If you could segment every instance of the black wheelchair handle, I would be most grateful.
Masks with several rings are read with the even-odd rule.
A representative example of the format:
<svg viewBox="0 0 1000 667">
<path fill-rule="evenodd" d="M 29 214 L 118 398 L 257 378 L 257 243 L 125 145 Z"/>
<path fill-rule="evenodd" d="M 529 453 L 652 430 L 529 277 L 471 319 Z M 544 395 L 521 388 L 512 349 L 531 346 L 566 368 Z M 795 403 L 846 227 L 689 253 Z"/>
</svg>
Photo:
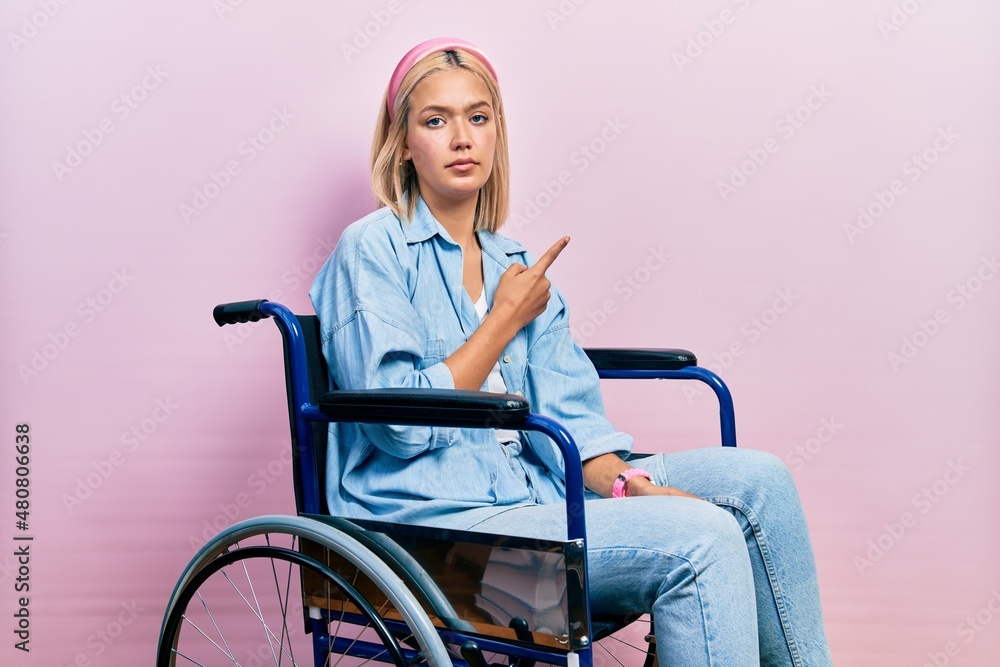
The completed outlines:
<svg viewBox="0 0 1000 667">
<path fill-rule="evenodd" d="M 271 316 L 260 311 L 261 305 L 267 302 L 267 298 L 249 301 L 235 302 L 217 305 L 213 311 L 213 316 L 216 322 L 220 327 L 229 324 L 255 322 Z"/>
</svg>

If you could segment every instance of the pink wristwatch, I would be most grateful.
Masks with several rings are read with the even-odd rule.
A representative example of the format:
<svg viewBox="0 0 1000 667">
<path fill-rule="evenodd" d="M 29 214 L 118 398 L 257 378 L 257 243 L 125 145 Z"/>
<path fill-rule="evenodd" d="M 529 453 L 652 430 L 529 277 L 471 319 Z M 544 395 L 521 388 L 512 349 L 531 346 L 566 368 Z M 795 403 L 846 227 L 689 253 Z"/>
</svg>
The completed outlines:
<svg viewBox="0 0 1000 667">
<path fill-rule="evenodd" d="M 613 485 L 612 494 L 612 498 L 617 498 L 626 497 L 626 485 L 628 481 L 634 477 L 644 477 L 652 482 L 652 478 L 650 473 L 644 470 L 636 468 L 631 468 L 618 475 Z"/>
</svg>

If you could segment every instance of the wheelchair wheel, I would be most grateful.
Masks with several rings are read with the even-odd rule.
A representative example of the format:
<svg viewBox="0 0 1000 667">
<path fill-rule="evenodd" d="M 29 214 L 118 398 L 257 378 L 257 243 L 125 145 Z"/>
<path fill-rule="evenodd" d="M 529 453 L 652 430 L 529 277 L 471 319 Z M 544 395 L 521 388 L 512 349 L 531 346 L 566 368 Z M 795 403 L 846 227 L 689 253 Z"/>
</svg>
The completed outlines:
<svg viewBox="0 0 1000 667">
<path fill-rule="evenodd" d="M 600 639 L 595 644 L 593 650 L 593 667 L 656 667 L 657 663 L 655 638 L 650 617 L 646 615 L 611 634 Z"/>
<path fill-rule="evenodd" d="M 388 566 L 354 538 L 316 521 L 295 516 L 271 516 L 248 520 L 228 528 L 206 544 L 186 568 L 168 603 L 159 641 L 157 666 L 187 665 L 358 665 L 375 662 L 443 667 L 451 662 L 441 639 L 417 599 Z"/>
</svg>

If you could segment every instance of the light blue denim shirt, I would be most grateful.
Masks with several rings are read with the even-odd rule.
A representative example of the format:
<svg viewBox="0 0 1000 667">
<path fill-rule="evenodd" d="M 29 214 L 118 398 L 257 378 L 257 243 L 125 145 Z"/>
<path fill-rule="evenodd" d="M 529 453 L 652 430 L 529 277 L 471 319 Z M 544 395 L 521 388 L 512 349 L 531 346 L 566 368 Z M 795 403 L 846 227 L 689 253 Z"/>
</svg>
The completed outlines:
<svg viewBox="0 0 1000 667">
<path fill-rule="evenodd" d="M 337 388 L 454 388 L 452 374 L 443 361 L 468 339 L 480 324 L 473 302 L 463 287 L 463 252 L 419 198 L 412 221 L 401 221 L 385 207 L 348 226 L 309 292 L 320 323 L 323 350 Z M 524 504 L 561 502 L 564 497 L 563 463 L 557 448 L 546 436 L 532 432 L 521 433 L 523 444 L 500 445 L 493 430 L 375 425 L 331 424 L 328 450 L 327 499 L 332 515 L 464 528 L 504 509 Z M 615 430 L 605 417 L 596 370 L 571 336 L 567 306 L 554 287 L 545 312 L 516 334 L 499 360 L 507 392 L 526 396 L 534 411 L 560 421 L 576 438 L 583 460 L 612 451 L 624 457 L 632 448 L 632 437 Z M 491 305 L 501 275 L 514 262 L 531 266 L 534 261 L 516 241 L 480 230 L 487 303 Z"/>
</svg>

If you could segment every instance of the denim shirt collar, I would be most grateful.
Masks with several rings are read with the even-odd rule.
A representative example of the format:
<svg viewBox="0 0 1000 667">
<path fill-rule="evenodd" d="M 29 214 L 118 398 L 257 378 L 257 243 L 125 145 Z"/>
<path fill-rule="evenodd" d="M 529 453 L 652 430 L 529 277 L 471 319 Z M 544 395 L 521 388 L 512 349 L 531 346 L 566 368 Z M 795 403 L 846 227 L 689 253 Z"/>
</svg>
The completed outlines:
<svg viewBox="0 0 1000 667">
<path fill-rule="evenodd" d="M 407 244 L 411 244 L 423 242 L 438 234 L 450 243 L 455 244 L 444 228 L 436 219 L 430 211 L 423 198 L 418 196 L 413 216 L 408 221 L 403 219 L 402 228 L 403 235 Z M 401 205 L 405 212 L 407 206 L 407 201 L 404 199 Z"/>
<path fill-rule="evenodd" d="M 434 216 L 422 196 L 418 196 L 414 214 L 409 221 L 403 221 L 402 228 L 404 240 L 409 245 L 426 241 L 437 234 L 446 242 L 452 245 L 457 245 L 448 232 Z M 481 229 L 476 232 L 483 251 L 495 260 L 506 269 L 510 264 L 509 256 L 524 253 L 525 249 L 520 243 L 509 238 Z M 402 205 L 405 211 L 406 205 L 405 199 Z"/>
</svg>

